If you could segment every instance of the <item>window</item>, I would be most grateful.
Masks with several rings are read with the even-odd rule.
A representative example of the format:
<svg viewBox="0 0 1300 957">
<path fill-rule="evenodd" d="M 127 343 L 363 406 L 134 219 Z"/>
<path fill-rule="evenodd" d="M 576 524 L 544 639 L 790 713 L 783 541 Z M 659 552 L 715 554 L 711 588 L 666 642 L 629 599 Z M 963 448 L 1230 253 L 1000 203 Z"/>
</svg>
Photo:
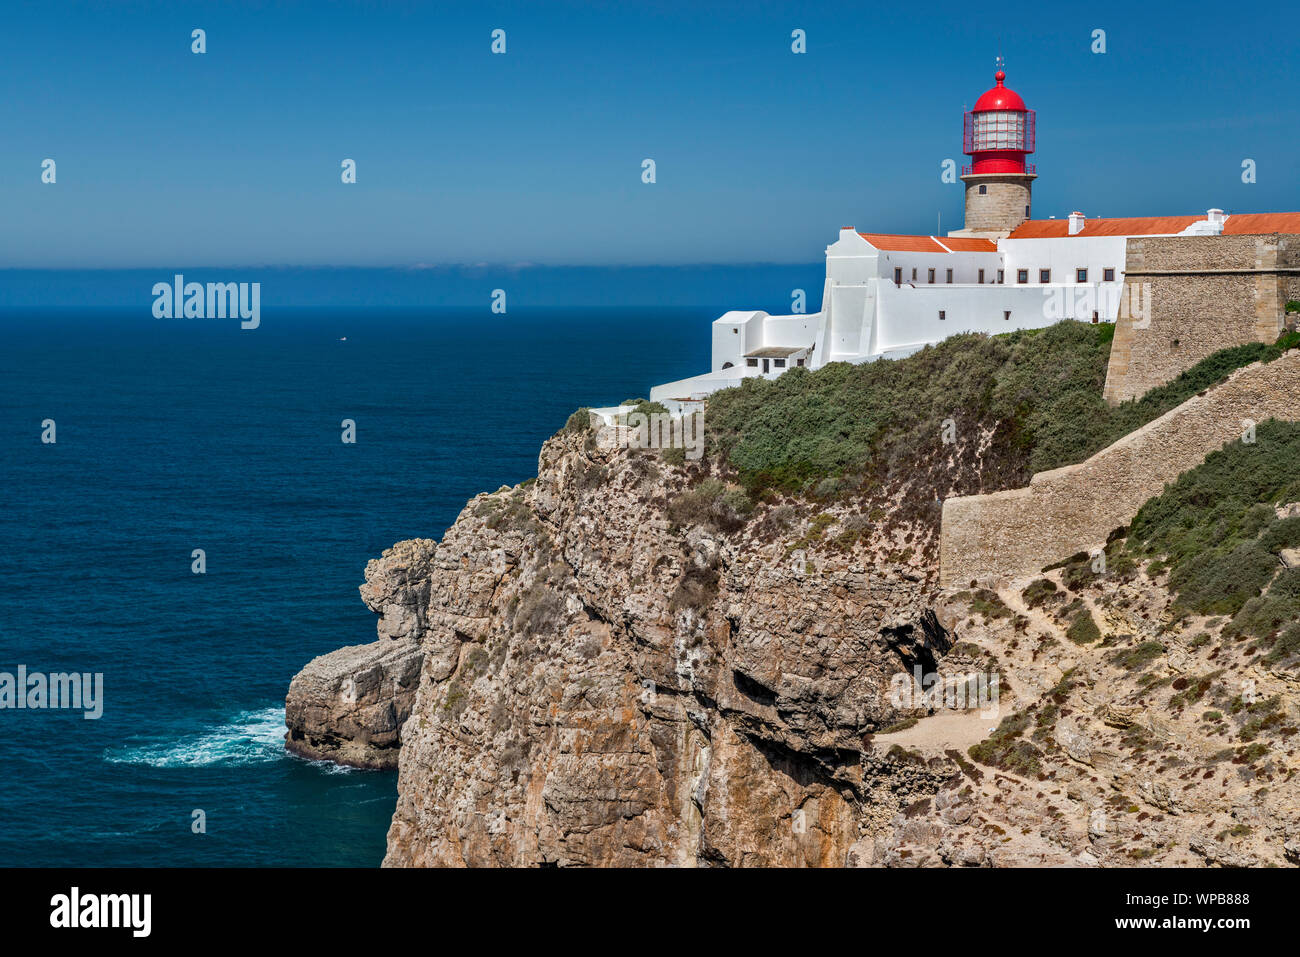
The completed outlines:
<svg viewBox="0 0 1300 957">
<path fill-rule="evenodd" d="M 1030 215 L 1030 206 L 1026 205 L 1024 209 L 1024 214 L 1027 219 Z"/>
<path fill-rule="evenodd" d="M 1086 283 L 1088 280 L 1088 270 L 1085 268 L 1076 268 L 1076 283 Z"/>
<path fill-rule="evenodd" d="M 994 150 L 1017 150 L 1032 151 L 1032 129 L 1026 119 L 1031 115 L 1025 111 L 1009 110 L 997 110 L 969 114 L 970 124 L 970 144 L 975 152 Z"/>
<path fill-rule="evenodd" d="M 940 321 L 944 321 L 946 318 L 946 312 L 943 310 L 939 310 L 938 317 Z"/>
<path fill-rule="evenodd" d="M 996 275 L 996 284 L 1004 284 L 1004 270 L 998 268 Z"/>
<path fill-rule="evenodd" d="M 732 332 L 733 330 L 733 334 L 738 334 L 738 327 L 733 327 Z"/>
<path fill-rule="evenodd" d="M 796 360 L 797 366 L 802 367 L 805 365 L 805 358 L 800 358 Z"/>
<path fill-rule="evenodd" d="M 748 367 L 758 367 L 758 362 L 757 358 L 751 358 L 746 358 L 746 363 Z"/>
<path fill-rule="evenodd" d="M 775 368 L 785 368 L 786 364 L 786 359 L 782 358 L 777 358 L 773 360 Z"/>
<path fill-rule="evenodd" d="M 1011 316 L 1011 312 L 1012 311 L 1008 310 L 1004 312 L 1004 319 L 1006 320 L 1010 320 Z"/>
<path fill-rule="evenodd" d="M 928 283 L 932 285 L 935 281 L 936 270 L 933 267 L 928 270 Z"/>
<path fill-rule="evenodd" d="M 1017 283 L 1024 284 L 1028 282 L 1028 269 L 1021 269 L 1017 271 Z"/>
<path fill-rule="evenodd" d="M 1095 324 L 1099 322 L 1099 312 L 1094 310 L 1092 314 L 1092 323 Z"/>
<path fill-rule="evenodd" d="M 950 284 L 953 282 L 953 269 L 950 268 L 946 270 L 946 282 Z"/>
<path fill-rule="evenodd" d="M 894 280 L 897 285 L 901 285 L 902 279 L 902 267 L 896 267 L 894 271 Z"/>
<path fill-rule="evenodd" d="M 985 269 L 979 269 L 978 274 L 978 283 L 983 284 L 985 281 Z"/>
<path fill-rule="evenodd" d="M 917 279 L 917 268 L 913 267 L 911 271 L 911 278 L 914 283 Z"/>
<path fill-rule="evenodd" d="M 1111 282 L 1115 281 L 1115 269 L 1112 267 L 1108 267 L 1103 270 L 1103 277 L 1104 281 Z"/>
<path fill-rule="evenodd" d="M 978 189 L 979 195 L 983 195 L 987 193 L 987 187 L 985 184 L 981 184 Z"/>
<path fill-rule="evenodd" d="M 1040 269 L 1040 283 L 1051 283 L 1051 269 Z"/>
</svg>

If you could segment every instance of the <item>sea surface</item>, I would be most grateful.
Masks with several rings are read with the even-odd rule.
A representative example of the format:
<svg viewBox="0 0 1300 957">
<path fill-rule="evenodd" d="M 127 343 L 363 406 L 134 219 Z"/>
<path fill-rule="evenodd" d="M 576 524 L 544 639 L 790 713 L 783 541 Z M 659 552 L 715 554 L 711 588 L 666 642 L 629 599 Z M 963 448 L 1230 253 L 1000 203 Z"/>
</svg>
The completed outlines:
<svg viewBox="0 0 1300 957">
<path fill-rule="evenodd" d="M 132 309 L 9 309 L 0 313 L 0 671 L 103 673 L 103 717 L 92 721 L 73 711 L 0 710 L 0 865 L 378 866 L 396 797 L 396 773 L 344 769 L 289 757 L 283 750 L 285 692 L 294 673 L 316 654 L 375 639 L 375 619 L 357 596 L 365 563 L 397 540 L 441 536 L 472 495 L 535 476 L 539 446 L 575 409 L 648 394 L 650 385 L 707 370 L 713 306 L 684 308 L 476 309 L 263 309 L 260 329 L 244 331 L 232 320 L 155 320 L 146 304 Z M 345 417 L 356 421 L 356 444 L 340 441 Z M 45 419 L 55 420 L 55 444 L 40 441 Z M 190 569 L 195 548 L 206 554 L 206 574 Z M 206 833 L 195 833 L 196 811 L 203 811 Z"/>
</svg>

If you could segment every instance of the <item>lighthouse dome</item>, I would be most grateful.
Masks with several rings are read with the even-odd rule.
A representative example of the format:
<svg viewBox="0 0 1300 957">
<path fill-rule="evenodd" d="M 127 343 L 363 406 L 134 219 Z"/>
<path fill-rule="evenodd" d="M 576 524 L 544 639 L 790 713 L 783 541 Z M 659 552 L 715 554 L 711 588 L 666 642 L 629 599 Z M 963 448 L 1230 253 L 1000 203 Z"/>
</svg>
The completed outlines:
<svg viewBox="0 0 1300 957">
<path fill-rule="evenodd" d="M 996 86 L 982 94 L 976 102 L 971 112 L 1004 111 L 1026 111 L 1027 107 L 1022 98 L 1012 90 L 1004 86 L 1005 74 L 1003 70 L 998 70 L 995 75 Z"/>
</svg>

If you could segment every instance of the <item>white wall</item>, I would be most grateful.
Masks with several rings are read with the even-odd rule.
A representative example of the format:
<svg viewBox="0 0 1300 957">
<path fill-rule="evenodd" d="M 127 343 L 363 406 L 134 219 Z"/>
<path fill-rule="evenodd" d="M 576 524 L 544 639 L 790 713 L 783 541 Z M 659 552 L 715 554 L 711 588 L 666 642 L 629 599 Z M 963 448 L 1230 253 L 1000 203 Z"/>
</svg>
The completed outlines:
<svg viewBox="0 0 1300 957">
<path fill-rule="evenodd" d="M 768 314 L 761 311 L 729 311 L 714 321 L 712 330 L 711 371 L 720 371 L 728 361 L 734 366 L 744 366 L 744 353 L 763 346 L 763 323 Z"/>
<path fill-rule="evenodd" d="M 935 342 L 962 332 L 1003 333 L 1017 329 L 1046 327 L 1066 317 L 1056 315 L 1053 306 L 1058 299 L 1046 297 L 1043 286 L 984 285 L 895 287 L 892 282 L 881 282 L 879 292 L 876 353 L 927 342 Z M 1007 309 L 1012 313 L 1009 320 L 1003 317 Z M 940 310 L 944 311 L 945 319 L 938 318 Z"/>
<path fill-rule="evenodd" d="M 1115 284 L 1122 283 L 1125 264 L 1126 237 L 1082 237 L 1076 236 L 1056 239 L 1004 239 L 999 242 L 1000 251 L 1005 255 L 1006 285 L 1016 284 L 1018 269 L 1029 269 L 1029 285 L 1038 284 L 1040 269 L 1051 268 L 1053 283 L 1075 284 L 1077 268 L 1088 268 L 1088 283 L 1101 283 L 1105 268 L 1114 268 L 1116 272 Z"/>
<path fill-rule="evenodd" d="M 985 283 L 993 284 L 996 280 L 997 269 L 1002 268 L 1002 258 L 998 252 L 970 252 L 932 253 L 897 251 L 881 251 L 878 262 L 880 278 L 893 281 L 895 267 L 902 267 L 902 282 L 912 282 L 911 275 L 914 267 L 917 274 L 916 285 L 928 284 L 928 269 L 934 268 L 936 273 L 935 284 L 946 284 L 946 269 L 954 269 L 953 283 L 975 284 L 979 281 L 978 270 L 985 269 Z"/>
<path fill-rule="evenodd" d="M 879 274 L 876 262 L 878 251 L 868 243 L 850 226 L 841 229 L 838 239 L 826 248 L 826 258 L 827 278 L 837 283 L 861 283 Z"/>
</svg>

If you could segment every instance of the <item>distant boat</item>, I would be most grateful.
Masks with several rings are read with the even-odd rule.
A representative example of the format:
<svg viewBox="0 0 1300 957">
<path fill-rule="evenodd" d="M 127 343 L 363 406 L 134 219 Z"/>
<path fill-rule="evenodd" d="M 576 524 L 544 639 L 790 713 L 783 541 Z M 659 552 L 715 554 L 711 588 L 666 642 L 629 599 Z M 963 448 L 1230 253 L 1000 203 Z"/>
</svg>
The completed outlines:
<svg viewBox="0 0 1300 957">
<path fill-rule="evenodd" d="M 347 337 L 345 335 L 344 337 L 340 337 L 339 341 L 347 341 Z"/>
</svg>

